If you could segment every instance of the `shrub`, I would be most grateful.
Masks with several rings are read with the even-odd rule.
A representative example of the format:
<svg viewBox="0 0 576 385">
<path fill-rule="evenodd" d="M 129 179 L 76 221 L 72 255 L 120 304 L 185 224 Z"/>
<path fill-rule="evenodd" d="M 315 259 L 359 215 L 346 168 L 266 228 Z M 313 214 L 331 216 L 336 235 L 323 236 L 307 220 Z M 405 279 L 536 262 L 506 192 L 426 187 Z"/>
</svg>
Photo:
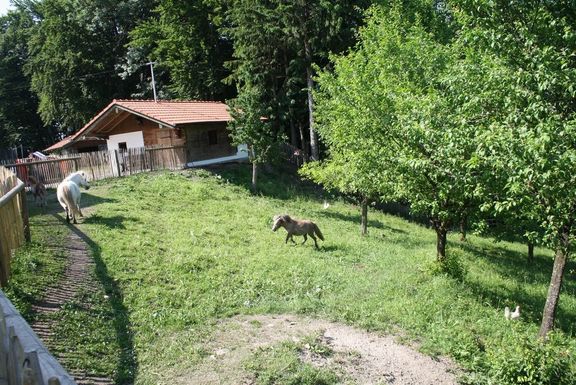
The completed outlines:
<svg viewBox="0 0 576 385">
<path fill-rule="evenodd" d="M 570 359 L 570 350 L 573 349 L 559 333 L 551 333 L 546 341 L 539 339 L 532 339 L 525 336 L 516 335 L 512 341 L 501 348 L 488 352 L 489 375 L 492 384 L 505 385 L 566 385 L 575 383 L 576 373 Z"/>
<path fill-rule="evenodd" d="M 435 260 L 431 264 L 428 269 L 432 275 L 444 274 L 449 276 L 459 281 L 463 281 L 467 273 L 466 266 L 462 262 L 462 251 L 459 249 L 448 249 L 445 258 L 441 261 Z"/>
</svg>

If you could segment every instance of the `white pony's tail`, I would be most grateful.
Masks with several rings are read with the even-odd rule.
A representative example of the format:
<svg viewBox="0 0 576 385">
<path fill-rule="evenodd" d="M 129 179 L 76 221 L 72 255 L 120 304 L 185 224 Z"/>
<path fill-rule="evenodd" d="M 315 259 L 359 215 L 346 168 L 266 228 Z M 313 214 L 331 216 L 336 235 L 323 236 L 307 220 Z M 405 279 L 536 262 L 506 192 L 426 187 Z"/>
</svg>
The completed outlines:
<svg viewBox="0 0 576 385">
<path fill-rule="evenodd" d="M 66 181 L 57 186 L 57 194 L 58 200 L 60 204 L 64 209 L 67 213 L 67 222 L 71 219 L 76 223 L 76 215 L 82 216 L 79 206 L 75 197 L 79 197 L 80 193 L 78 186 L 74 182 Z"/>
</svg>

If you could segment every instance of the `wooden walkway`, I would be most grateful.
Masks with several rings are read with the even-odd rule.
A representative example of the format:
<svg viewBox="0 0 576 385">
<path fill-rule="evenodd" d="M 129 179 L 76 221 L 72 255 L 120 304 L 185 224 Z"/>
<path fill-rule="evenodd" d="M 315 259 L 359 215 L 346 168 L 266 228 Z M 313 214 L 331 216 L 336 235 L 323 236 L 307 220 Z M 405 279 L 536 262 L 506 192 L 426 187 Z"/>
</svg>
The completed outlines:
<svg viewBox="0 0 576 385">
<path fill-rule="evenodd" d="M 64 274 L 58 279 L 55 285 L 47 289 L 42 300 L 33 306 L 36 321 L 30 325 L 41 340 L 49 347 L 55 345 L 53 329 L 53 321 L 55 313 L 59 312 L 63 305 L 75 298 L 78 293 L 94 290 L 100 283 L 95 281 L 90 273 L 94 268 L 95 264 L 90 254 L 88 245 L 74 231 L 69 231 L 68 240 L 63 244 L 52 244 L 48 246 L 55 249 L 56 253 L 65 256 L 67 264 Z M 76 370 L 69 364 L 75 360 L 75 351 L 70 351 L 54 355 L 79 385 L 107 385 L 114 384 L 113 380 L 104 375 L 92 373 L 88 367 L 81 371 Z M 51 216 L 44 225 L 49 226 L 65 226 L 58 213 Z"/>
</svg>

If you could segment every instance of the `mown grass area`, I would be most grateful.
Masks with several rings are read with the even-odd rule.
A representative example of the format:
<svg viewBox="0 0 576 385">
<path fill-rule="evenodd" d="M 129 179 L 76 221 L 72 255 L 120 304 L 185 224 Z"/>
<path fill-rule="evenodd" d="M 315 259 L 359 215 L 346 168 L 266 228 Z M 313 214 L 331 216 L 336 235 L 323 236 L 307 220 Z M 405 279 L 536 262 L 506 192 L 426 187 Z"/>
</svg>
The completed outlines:
<svg viewBox="0 0 576 385">
<path fill-rule="evenodd" d="M 41 299 L 46 288 L 56 283 L 66 267 L 66 255 L 62 250 L 58 250 L 53 246 L 65 243 L 67 229 L 57 225 L 59 221 L 50 215 L 42 214 L 41 210 L 31 206 L 31 216 L 30 225 L 32 229 L 31 234 L 31 241 L 16 251 L 15 257 L 11 262 L 11 275 L 8 286 L 3 289 L 11 301 L 17 308 L 24 318 L 30 322 L 34 320 L 34 314 L 31 307 Z"/>
<path fill-rule="evenodd" d="M 251 195 L 248 188 L 250 168 L 246 165 L 204 170 L 144 174 L 96 183 L 82 199 L 92 212 L 76 228 L 85 234 L 97 263 L 96 276 L 109 297 L 103 323 L 93 326 L 116 334 L 115 346 L 107 360 L 116 364 L 116 378 L 119 383 L 155 384 L 170 383 L 173 377 L 184 373 L 209 354 L 202 347 L 218 319 L 238 314 L 277 313 L 299 313 L 343 322 L 367 329 L 401 334 L 429 354 L 447 354 L 473 373 L 466 381 L 481 384 L 498 376 L 509 357 L 521 355 L 515 347 L 530 348 L 537 333 L 552 266 L 551 252 L 538 249 L 534 261 L 527 265 L 524 246 L 470 236 L 468 243 L 460 243 L 455 235 L 449 239 L 449 253 L 457 256 L 466 273 L 461 280 L 434 273 L 435 237 L 433 231 L 395 216 L 371 211 L 369 235 L 360 236 L 358 208 L 341 200 L 331 200 L 329 209 L 322 208 L 323 194 L 316 189 L 303 187 L 293 176 L 279 174 L 261 175 L 261 194 Z M 575 330 L 576 312 L 575 266 L 572 262 L 568 269 L 558 314 L 558 326 L 564 332 L 554 339 L 554 353 L 568 354 L 567 365 L 574 367 Z M 326 239 L 316 251 L 311 240 L 305 245 L 285 245 L 285 231 L 271 232 L 271 217 L 283 213 L 314 220 L 320 227 Z M 522 321 L 515 323 L 507 322 L 503 316 L 504 306 L 522 305 Z M 259 368 L 266 361 L 259 355 L 250 366 Z"/>
</svg>

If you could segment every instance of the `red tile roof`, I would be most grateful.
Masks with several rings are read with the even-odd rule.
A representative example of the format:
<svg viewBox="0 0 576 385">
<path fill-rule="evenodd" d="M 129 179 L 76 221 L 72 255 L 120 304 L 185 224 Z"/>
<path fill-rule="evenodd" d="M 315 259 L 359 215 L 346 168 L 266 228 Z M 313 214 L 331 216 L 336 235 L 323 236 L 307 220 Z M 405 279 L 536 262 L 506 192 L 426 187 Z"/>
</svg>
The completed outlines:
<svg viewBox="0 0 576 385">
<path fill-rule="evenodd" d="M 69 135 L 60 141 L 54 144 L 49 147 L 44 149 L 43 152 L 49 152 L 57 150 L 62 148 L 66 146 L 76 135 Z"/>
<path fill-rule="evenodd" d="M 116 105 L 129 111 L 133 111 L 165 123 L 170 126 L 175 126 L 189 123 L 212 122 L 226 122 L 231 120 L 227 105 L 221 102 L 193 101 L 169 101 L 161 100 L 156 102 L 148 100 L 114 100 L 111 105 Z"/>
<path fill-rule="evenodd" d="M 184 124 L 210 122 L 227 122 L 232 120 L 228 111 L 228 107 L 225 103 L 212 101 L 182 101 L 160 100 L 156 101 L 150 100 L 117 100 L 115 99 L 94 117 L 81 129 L 76 133 L 49 147 L 44 151 L 52 151 L 66 147 L 69 144 L 79 139 L 83 135 L 93 130 L 93 125 L 103 117 L 113 108 L 118 108 L 127 112 L 146 117 L 156 122 L 172 128 Z"/>
</svg>

